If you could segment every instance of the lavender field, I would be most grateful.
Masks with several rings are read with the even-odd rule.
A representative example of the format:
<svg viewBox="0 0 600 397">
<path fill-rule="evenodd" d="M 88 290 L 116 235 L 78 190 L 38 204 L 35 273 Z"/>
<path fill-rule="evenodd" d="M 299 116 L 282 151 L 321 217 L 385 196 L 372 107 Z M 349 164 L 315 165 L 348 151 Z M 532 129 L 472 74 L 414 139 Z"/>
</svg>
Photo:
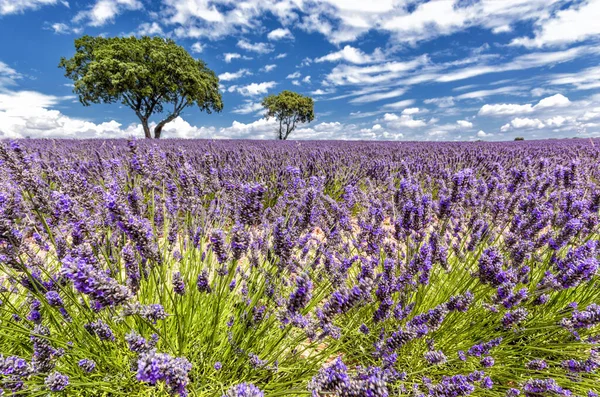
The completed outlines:
<svg viewBox="0 0 600 397">
<path fill-rule="evenodd" d="M 0 144 L 0 395 L 45 396 L 210 396 L 241 397 L 312 396 L 317 397 L 454 396 L 598 396 L 600 360 L 600 140 L 574 140 L 491 143 L 278 142 L 238 141 L 78 141 L 27 140 Z"/>
</svg>

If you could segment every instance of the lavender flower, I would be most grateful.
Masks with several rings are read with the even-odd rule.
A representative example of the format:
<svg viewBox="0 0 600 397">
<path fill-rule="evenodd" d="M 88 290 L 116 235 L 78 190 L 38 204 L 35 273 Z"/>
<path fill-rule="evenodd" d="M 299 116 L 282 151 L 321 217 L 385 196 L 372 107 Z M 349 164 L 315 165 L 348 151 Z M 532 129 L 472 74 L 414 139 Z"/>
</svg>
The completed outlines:
<svg viewBox="0 0 600 397">
<path fill-rule="evenodd" d="M 172 279 L 173 289 L 176 294 L 180 295 L 184 295 L 185 293 L 185 284 L 182 277 L 180 272 L 174 272 L 173 275 Z"/>
<path fill-rule="evenodd" d="M 83 359 L 79 360 L 78 365 L 83 371 L 89 373 L 93 372 L 96 368 L 96 364 L 93 360 L 87 359 Z"/>
<path fill-rule="evenodd" d="M 152 350 L 141 353 L 137 365 L 137 380 L 148 383 L 155 386 L 158 382 L 164 382 L 172 395 L 177 395 L 184 397 L 188 395 L 186 388 L 189 381 L 188 374 L 193 366 L 184 358 L 175 358 L 165 353 L 158 353 Z"/>
<path fill-rule="evenodd" d="M 44 382 L 47 388 L 53 392 L 57 392 L 62 391 L 69 385 L 69 377 L 58 372 L 54 372 L 47 376 Z"/>
<path fill-rule="evenodd" d="M 222 397 L 264 397 L 264 393 L 257 387 L 250 383 L 242 383 L 229 388 L 227 391 Z"/>
</svg>

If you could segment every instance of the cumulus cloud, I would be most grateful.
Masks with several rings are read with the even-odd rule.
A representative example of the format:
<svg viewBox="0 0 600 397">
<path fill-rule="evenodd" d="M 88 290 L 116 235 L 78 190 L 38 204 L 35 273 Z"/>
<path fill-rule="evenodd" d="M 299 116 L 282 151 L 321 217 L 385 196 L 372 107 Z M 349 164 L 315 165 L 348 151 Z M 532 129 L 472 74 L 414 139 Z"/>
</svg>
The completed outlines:
<svg viewBox="0 0 600 397">
<path fill-rule="evenodd" d="M 135 33 L 136 36 L 153 36 L 157 35 L 161 36 L 165 36 L 165 33 L 160 25 L 156 22 L 147 22 L 139 25 Z M 202 52 L 200 51 L 195 51 L 195 45 L 200 43 L 195 43 L 192 47 L 193 52 Z"/>
<path fill-rule="evenodd" d="M 457 120 L 457 122 L 456 122 L 460 127 L 467 128 L 471 128 L 473 127 L 473 123 L 466 120 Z"/>
<path fill-rule="evenodd" d="M 511 115 L 529 113 L 533 112 L 533 106 L 530 104 L 521 105 L 515 104 L 485 104 L 479 111 L 478 115 L 485 116 L 496 116 Z"/>
<path fill-rule="evenodd" d="M 143 4 L 138 0 L 97 0 L 89 10 L 81 11 L 73 18 L 75 23 L 84 22 L 93 27 L 99 27 L 108 23 L 112 23 L 118 15 L 126 11 L 139 10 L 143 8 Z"/>
<path fill-rule="evenodd" d="M 195 42 L 191 47 L 192 52 L 195 53 L 202 53 L 204 50 L 204 46 L 203 44 L 199 42 Z M 226 59 L 227 64 L 228 63 L 230 62 L 232 58 L 229 58 L 228 62 Z M 232 55 L 234 54 L 230 54 L 228 55 Z"/>
<path fill-rule="evenodd" d="M 484 116 L 496 116 L 511 115 L 532 113 L 539 110 L 546 108 L 562 107 L 567 106 L 571 103 L 569 99 L 561 94 L 557 94 L 540 100 L 536 105 L 528 104 L 521 105 L 517 104 L 486 104 L 480 109 L 478 114 Z"/>
<path fill-rule="evenodd" d="M 272 80 L 268 82 L 256 83 L 252 83 L 248 85 L 242 86 L 232 86 L 228 88 L 228 92 L 237 92 L 244 96 L 255 96 L 265 94 L 269 91 L 269 89 L 273 88 L 278 84 Z"/>
<path fill-rule="evenodd" d="M 414 119 L 411 115 L 403 114 L 399 116 L 395 114 L 386 113 L 382 119 L 387 123 L 386 125 L 393 129 L 398 129 L 407 128 L 411 129 L 423 127 L 427 126 L 427 123 L 423 120 L 418 119 Z"/>
<path fill-rule="evenodd" d="M 252 75 L 252 73 L 247 69 L 241 69 L 236 72 L 232 73 L 230 72 L 226 72 L 218 75 L 219 80 L 224 81 L 232 81 L 240 78 L 245 76 Z"/>
<path fill-rule="evenodd" d="M 514 129 L 541 129 L 545 127 L 545 125 L 542 121 L 538 119 L 524 118 L 519 118 L 517 117 L 510 122 L 506 124 L 501 127 L 501 132 L 505 132 Z"/>
<path fill-rule="evenodd" d="M 276 41 L 286 39 L 293 39 L 294 37 L 290 30 L 286 28 L 278 28 L 268 33 L 267 38 L 270 40 Z"/>
<path fill-rule="evenodd" d="M 260 102 L 246 101 L 245 103 L 237 107 L 232 110 L 232 113 L 239 114 L 250 114 L 258 112 L 262 110 L 263 108 L 262 104 Z"/>
<path fill-rule="evenodd" d="M 58 110 L 48 109 L 65 100 L 72 99 L 72 97 L 60 97 L 47 95 L 32 91 L 5 91 L 0 94 L 0 137 L 13 139 L 31 136 L 36 138 L 55 137 L 87 138 L 100 137 L 115 137 L 122 136 L 119 122 L 113 121 L 97 124 L 81 119 L 67 117 Z"/>
<path fill-rule="evenodd" d="M 382 51 L 378 48 L 374 50 L 373 54 L 370 55 L 366 54 L 361 50 L 346 44 L 346 46 L 340 50 L 315 59 L 314 61 L 318 63 L 325 62 L 332 62 L 343 61 L 355 64 L 365 64 L 381 62 L 385 60 L 385 56 Z"/>
<path fill-rule="evenodd" d="M 265 72 L 270 72 L 276 68 L 278 66 L 275 64 L 268 64 L 261 68 L 260 71 Z"/>
<path fill-rule="evenodd" d="M 70 6 L 66 0 L 0 0 L 0 15 L 4 15 L 15 14 L 24 12 L 28 10 L 35 10 L 40 8 L 43 6 L 61 4 L 68 8 Z"/>
<path fill-rule="evenodd" d="M 274 51 L 274 47 L 270 44 L 266 43 L 252 43 L 244 39 L 238 40 L 237 46 L 242 49 L 247 51 L 254 52 L 260 54 L 266 54 Z"/>
<path fill-rule="evenodd" d="M 241 58 L 242 57 L 241 54 L 235 53 L 225 53 L 224 56 L 224 61 L 227 63 L 231 63 L 232 60 Z"/>
<path fill-rule="evenodd" d="M 419 108 L 415 107 L 411 108 L 407 108 L 402 111 L 402 114 L 407 115 L 411 115 L 420 113 L 421 110 Z"/>
<path fill-rule="evenodd" d="M 55 34 L 81 34 L 83 30 L 82 28 L 78 27 L 72 27 L 64 23 L 54 23 L 49 25 L 48 25 L 47 29 L 54 31 Z"/>
</svg>

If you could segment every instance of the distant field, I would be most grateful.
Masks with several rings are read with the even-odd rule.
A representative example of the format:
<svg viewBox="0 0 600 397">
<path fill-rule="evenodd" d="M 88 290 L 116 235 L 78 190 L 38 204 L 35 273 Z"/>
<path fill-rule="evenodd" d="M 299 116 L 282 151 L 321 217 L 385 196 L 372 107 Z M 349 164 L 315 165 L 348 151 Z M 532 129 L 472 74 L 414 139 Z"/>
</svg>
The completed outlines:
<svg viewBox="0 0 600 397">
<path fill-rule="evenodd" d="M 0 386 L 6 395 L 131 396 L 318 396 L 368 397 L 401 396 L 597 396 L 600 391 L 600 277 L 600 140 L 449 143 L 194 141 L 112 141 L 27 140 L 0 143 Z"/>
</svg>

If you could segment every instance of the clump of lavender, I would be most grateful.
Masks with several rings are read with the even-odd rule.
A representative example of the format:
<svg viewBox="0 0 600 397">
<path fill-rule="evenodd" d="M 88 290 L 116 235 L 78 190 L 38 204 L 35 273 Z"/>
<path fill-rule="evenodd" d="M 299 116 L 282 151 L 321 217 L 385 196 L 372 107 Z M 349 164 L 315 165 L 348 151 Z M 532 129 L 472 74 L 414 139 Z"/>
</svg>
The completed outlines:
<svg viewBox="0 0 600 397">
<path fill-rule="evenodd" d="M 54 372 L 47 376 L 44 382 L 46 386 L 50 391 L 55 392 L 59 392 L 64 390 L 69 384 L 69 377 L 58 372 Z"/>
<path fill-rule="evenodd" d="M 254 385 L 250 383 L 242 383 L 233 386 L 227 390 L 226 394 L 222 395 L 222 397 L 264 397 L 264 393 L 260 389 Z"/>
<path fill-rule="evenodd" d="M 93 372 L 96 368 L 96 364 L 93 360 L 87 359 L 82 359 L 78 361 L 78 366 L 85 372 L 89 373 Z"/>
<path fill-rule="evenodd" d="M 125 337 L 125 340 L 128 346 L 129 350 L 136 353 L 145 353 L 150 351 L 154 349 L 158 340 L 158 338 L 155 334 L 154 337 L 149 340 L 147 340 L 138 334 L 134 331 L 130 331 Z"/>
<path fill-rule="evenodd" d="M 212 290 L 208 279 L 208 272 L 204 269 L 198 276 L 196 285 L 199 292 L 206 293 L 211 293 Z"/>
<path fill-rule="evenodd" d="M 185 284 L 180 272 L 174 272 L 172 278 L 173 290 L 176 294 L 180 295 L 184 295 L 185 293 Z"/>
<path fill-rule="evenodd" d="M 117 306 L 123 304 L 131 298 L 131 293 L 128 288 L 120 284 L 114 279 L 110 277 L 103 271 L 97 268 L 83 259 L 77 259 L 70 257 L 63 259 L 63 267 L 62 271 L 65 276 L 73 281 L 75 288 L 80 292 L 84 294 L 89 295 L 100 308 Z"/>
<path fill-rule="evenodd" d="M 225 239 L 225 233 L 221 230 L 215 230 L 210 237 L 211 246 L 212 250 L 215 254 L 219 263 L 223 264 L 228 260 L 229 256 Z"/>
<path fill-rule="evenodd" d="M 447 362 L 447 358 L 442 351 L 430 351 L 425 353 L 425 358 L 430 364 L 435 365 L 439 365 L 444 364 Z"/>
<path fill-rule="evenodd" d="M 112 330 L 108 324 L 101 320 L 97 320 L 96 322 L 85 324 L 84 327 L 91 335 L 97 336 L 100 340 L 107 341 L 114 341 L 115 337 Z"/>
<path fill-rule="evenodd" d="M 148 383 L 153 386 L 160 382 L 164 382 L 172 395 L 177 395 L 184 397 L 188 395 L 186 387 L 189 382 L 188 374 L 192 368 L 192 364 L 187 359 L 179 357 L 175 358 L 165 353 L 157 353 L 154 349 L 140 354 L 137 364 L 137 372 L 136 377 L 139 381 Z"/>
</svg>

